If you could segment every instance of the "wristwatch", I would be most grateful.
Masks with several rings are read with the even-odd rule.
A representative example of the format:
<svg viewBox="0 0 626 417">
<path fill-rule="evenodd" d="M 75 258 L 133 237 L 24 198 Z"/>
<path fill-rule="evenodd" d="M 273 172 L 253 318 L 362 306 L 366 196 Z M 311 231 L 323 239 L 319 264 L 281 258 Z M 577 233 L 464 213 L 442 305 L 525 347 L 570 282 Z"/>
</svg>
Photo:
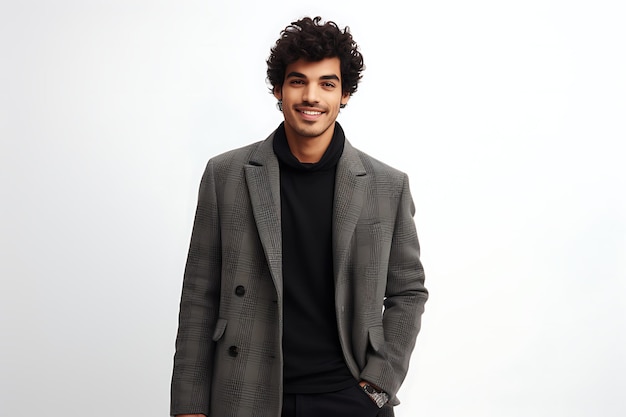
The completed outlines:
<svg viewBox="0 0 626 417">
<path fill-rule="evenodd" d="M 385 392 L 378 389 L 367 383 L 364 383 L 361 387 L 370 398 L 374 401 L 378 408 L 382 408 L 389 400 L 389 396 Z"/>
</svg>

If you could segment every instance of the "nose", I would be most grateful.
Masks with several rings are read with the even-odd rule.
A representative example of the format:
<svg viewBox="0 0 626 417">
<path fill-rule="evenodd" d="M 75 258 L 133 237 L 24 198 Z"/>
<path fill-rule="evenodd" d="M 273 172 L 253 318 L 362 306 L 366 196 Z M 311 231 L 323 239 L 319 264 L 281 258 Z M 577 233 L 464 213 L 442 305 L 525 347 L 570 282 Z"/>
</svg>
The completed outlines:
<svg viewBox="0 0 626 417">
<path fill-rule="evenodd" d="M 302 98 L 303 102 L 308 103 L 318 103 L 319 101 L 319 97 L 318 86 L 313 83 L 308 83 L 303 90 L 303 94 Z"/>
</svg>

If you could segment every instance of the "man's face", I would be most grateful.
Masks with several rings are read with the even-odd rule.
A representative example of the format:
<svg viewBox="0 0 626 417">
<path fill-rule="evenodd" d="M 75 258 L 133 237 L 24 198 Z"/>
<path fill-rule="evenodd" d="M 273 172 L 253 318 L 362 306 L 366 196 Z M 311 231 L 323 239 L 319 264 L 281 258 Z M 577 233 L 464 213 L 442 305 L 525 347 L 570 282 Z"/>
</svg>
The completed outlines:
<svg viewBox="0 0 626 417">
<path fill-rule="evenodd" d="M 301 59 L 287 66 L 284 83 L 281 88 L 275 88 L 274 95 L 283 102 L 283 110 L 287 137 L 299 141 L 323 138 L 331 141 L 334 124 L 340 109 L 340 105 L 348 102 L 350 95 L 342 93 L 340 63 L 339 58 L 333 57 L 314 62 L 306 61 Z"/>
</svg>

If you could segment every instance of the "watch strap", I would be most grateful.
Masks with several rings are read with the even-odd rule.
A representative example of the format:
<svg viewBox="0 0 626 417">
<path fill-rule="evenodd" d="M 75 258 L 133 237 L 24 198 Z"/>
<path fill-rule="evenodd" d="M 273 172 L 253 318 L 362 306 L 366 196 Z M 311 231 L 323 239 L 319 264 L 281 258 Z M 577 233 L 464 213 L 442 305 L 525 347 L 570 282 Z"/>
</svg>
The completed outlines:
<svg viewBox="0 0 626 417">
<path fill-rule="evenodd" d="M 367 383 L 360 385 L 364 391 L 374 402 L 378 407 L 378 408 L 382 408 L 389 400 L 389 396 L 385 392 L 378 389 Z"/>
</svg>

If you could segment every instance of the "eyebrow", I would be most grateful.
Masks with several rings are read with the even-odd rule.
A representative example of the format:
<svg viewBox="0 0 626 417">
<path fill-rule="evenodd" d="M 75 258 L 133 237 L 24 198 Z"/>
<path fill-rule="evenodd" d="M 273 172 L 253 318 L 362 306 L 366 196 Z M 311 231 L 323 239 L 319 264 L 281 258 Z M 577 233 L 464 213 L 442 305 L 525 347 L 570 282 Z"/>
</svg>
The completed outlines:
<svg viewBox="0 0 626 417">
<path fill-rule="evenodd" d="M 287 76 L 286 78 L 292 78 L 290 77 L 307 79 L 307 78 L 304 74 L 297 72 L 290 72 Z M 339 77 L 337 75 L 333 74 L 331 75 L 325 75 L 320 77 L 320 80 L 333 80 L 340 81 Z"/>
</svg>

